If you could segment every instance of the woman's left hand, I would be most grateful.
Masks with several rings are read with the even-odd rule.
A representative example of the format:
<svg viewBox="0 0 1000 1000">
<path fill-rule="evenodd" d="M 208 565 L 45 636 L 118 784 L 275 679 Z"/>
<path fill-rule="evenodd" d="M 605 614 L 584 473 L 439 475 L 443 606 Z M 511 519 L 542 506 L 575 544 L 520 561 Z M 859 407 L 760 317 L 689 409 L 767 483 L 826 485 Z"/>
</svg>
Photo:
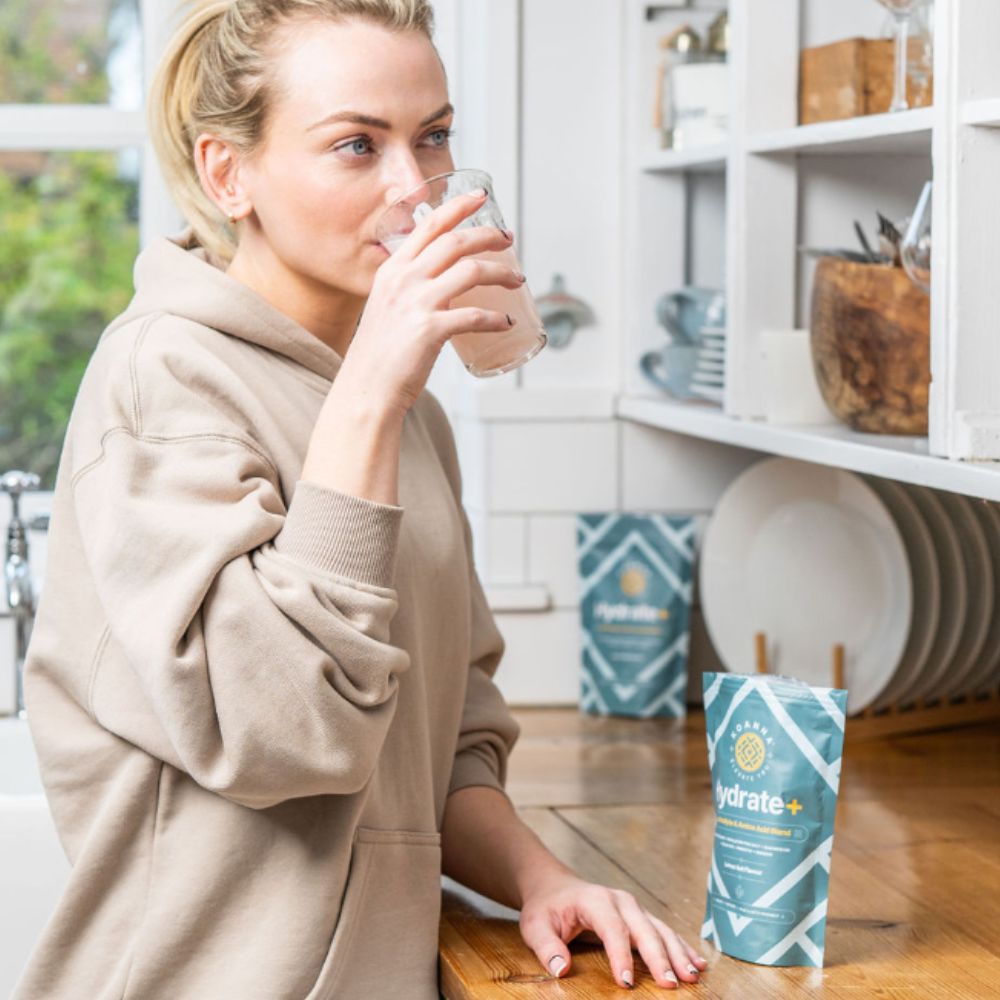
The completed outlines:
<svg viewBox="0 0 1000 1000">
<path fill-rule="evenodd" d="M 668 925 L 642 907 L 631 892 L 584 881 L 573 874 L 553 873 L 547 875 L 523 898 L 519 923 L 522 937 L 548 972 L 560 977 L 570 968 L 571 954 L 567 944 L 583 932 L 593 932 L 606 949 L 613 974 L 621 984 L 631 988 L 635 983 L 632 948 L 636 948 L 658 984 L 666 988 L 676 988 L 679 980 L 694 983 L 709 964 Z"/>
</svg>

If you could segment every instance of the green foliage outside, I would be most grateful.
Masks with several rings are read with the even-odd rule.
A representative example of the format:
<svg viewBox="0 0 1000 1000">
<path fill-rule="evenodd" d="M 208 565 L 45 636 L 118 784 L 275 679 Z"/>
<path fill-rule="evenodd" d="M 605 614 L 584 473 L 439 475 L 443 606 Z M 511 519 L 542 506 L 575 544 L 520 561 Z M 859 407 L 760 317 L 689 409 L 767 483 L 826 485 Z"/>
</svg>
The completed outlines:
<svg viewBox="0 0 1000 1000">
<path fill-rule="evenodd" d="M 103 329 L 128 303 L 133 294 L 132 271 L 138 247 L 137 183 L 119 175 L 115 152 L 60 152 L 38 157 L 37 165 L 26 154 L 0 154 L 0 471 L 17 467 L 40 475 L 43 489 L 52 489 L 68 420 L 84 369 Z M 36 0 L 2 0 L 0 7 L 0 99 L 8 101 L 53 100 L 86 103 L 107 100 L 107 82 L 101 73 L 64 88 L 66 52 L 58 52 L 58 64 L 47 46 L 53 37 L 52 12 Z M 103 67 L 107 57 L 92 38 L 62 39 L 62 44 L 75 46 L 74 56 L 92 66 Z M 11 80 L 19 81 L 16 95 L 7 88 Z"/>
</svg>

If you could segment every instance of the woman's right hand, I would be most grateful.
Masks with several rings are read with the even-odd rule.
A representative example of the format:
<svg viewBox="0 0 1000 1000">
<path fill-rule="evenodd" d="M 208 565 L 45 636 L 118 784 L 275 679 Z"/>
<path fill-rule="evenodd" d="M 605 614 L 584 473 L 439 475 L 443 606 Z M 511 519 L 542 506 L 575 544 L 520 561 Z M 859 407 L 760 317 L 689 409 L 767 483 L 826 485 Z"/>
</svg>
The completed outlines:
<svg viewBox="0 0 1000 1000">
<path fill-rule="evenodd" d="M 352 385 L 361 389 L 368 401 L 404 415 L 418 398 L 446 341 L 458 333 L 507 331 L 511 326 L 505 313 L 471 307 L 449 308 L 452 301 L 478 285 L 498 285 L 512 289 L 520 288 L 524 279 L 513 268 L 497 262 L 473 258 L 481 253 L 508 250 L 512 241 L 500 229 L 486 225 L 455 230 L 456 225 L 482 207 L 485 197 L 464 193 L 445 202 L 426 215 L 379 267 L 360 322 L 346 354 L 338 380 L 347 372 Z"/>
</svg>

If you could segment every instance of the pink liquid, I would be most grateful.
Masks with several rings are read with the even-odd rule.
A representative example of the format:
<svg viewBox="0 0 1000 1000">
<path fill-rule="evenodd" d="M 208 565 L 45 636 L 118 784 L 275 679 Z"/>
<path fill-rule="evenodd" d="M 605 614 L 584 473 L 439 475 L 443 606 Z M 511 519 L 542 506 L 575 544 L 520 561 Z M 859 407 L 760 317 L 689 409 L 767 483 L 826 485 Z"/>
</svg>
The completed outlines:
<svg viewBox="0 0 1000 1000">
<path fill-rule="evenodd" d="M 449 339 L 456 352 L 469 372 L 480 377 L 502 373 L 523 364 L 541 350 L 547 339 L 532 297 L 525 282 L 518 290 L 496 285 L 476 286 L 468 292 L 452 300 L 450 308 L 477 307 L 508 314 L 516 321 L 508 331 L 492 332 L 473 332 L 455 335 Z M 510 248 L 502 251 L 477 254 L 477 258 L 495 261 L 520 272 L 521 268 L 514 250 Z"/>
</svg>

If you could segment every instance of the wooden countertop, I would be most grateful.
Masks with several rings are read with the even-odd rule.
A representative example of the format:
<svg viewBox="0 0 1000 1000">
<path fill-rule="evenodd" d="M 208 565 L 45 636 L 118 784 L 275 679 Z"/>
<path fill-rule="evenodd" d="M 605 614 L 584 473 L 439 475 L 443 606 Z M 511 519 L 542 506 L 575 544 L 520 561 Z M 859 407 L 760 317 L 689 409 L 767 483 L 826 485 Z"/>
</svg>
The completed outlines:
<svg viewBox="0 0 1000 1000">
<path fill-rule="evenodd" d="M 702 713 L 694 710 L 685 721 L 595 718 L 571 709 L 517 709 L 523 732 L 511 758 L 507 788 L 521 815 L 558 857 L 585 878 L 633 892 L 643 905 L 681 933 L 710 960 L 699 985 L 681 984 L 680 990 L 703 998 L 820 998 L 906 1000 L 929 997 L 974 1000 L 1000 997 L 1000 727 L 990 724 L 846 745 L 835 834 L 824 968 L 765 968 L 730 958 L 699 938 L 714 824 Z M 441 987 L 445 1000 L 648 997 L 673 993 L 654 984 L 635 950 L 636 987 L 630 991 L 614 983 L 602 943 L 580 936 L 570 944 L 574 969 L 561 981 L 548 975 L 520 937 L 516 913 L 446 879 L 440 937 Z"/>
</svg>

